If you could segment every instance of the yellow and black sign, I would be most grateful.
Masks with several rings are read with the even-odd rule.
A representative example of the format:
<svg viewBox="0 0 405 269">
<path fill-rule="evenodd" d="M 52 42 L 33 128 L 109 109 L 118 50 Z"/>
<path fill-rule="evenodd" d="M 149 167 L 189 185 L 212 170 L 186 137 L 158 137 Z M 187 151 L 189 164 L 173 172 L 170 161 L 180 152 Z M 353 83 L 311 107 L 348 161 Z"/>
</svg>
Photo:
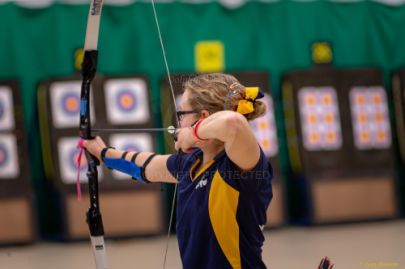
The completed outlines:
<svg viewBox="0 0 405 269">
<path fill-rule="evenodd" d="M 329 64 L 332 62 L 333 58 L 333 54 L 331 44 L 327 42 L 314 42 L 312 46 L 312 59 L 313 63 L 318 64 Z"/>
</svg>

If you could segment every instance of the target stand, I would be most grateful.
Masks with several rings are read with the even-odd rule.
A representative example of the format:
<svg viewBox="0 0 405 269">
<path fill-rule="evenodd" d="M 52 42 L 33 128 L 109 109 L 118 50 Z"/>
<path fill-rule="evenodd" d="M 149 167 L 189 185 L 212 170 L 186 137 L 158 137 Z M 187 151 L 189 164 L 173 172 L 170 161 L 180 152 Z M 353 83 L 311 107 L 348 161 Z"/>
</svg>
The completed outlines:
<svg viewBox="0 0 405 269">
<path fill-rule="evenodd" d="M 38 98 L 40 111 L 42 144 L 44 155 L 45 172 L 54 192 L 54 198 L 60 206 L 59 219 L 59 232 L 57 236 L 65 240 L 88 238 L 88 228 L 86 222 L 86 212 L 88 207 L 87 168 L 86 158 L 83 156 L 80 168 L 81 187 L 83 194 L 82 202 L 78 202 L 76 195 L 77 159 L 79 151 L 76 147 L 78 139 L 78 127 L 81 81 L 80 77 L 75 77 L 42 82 L 38 91 Z M 112 171 L 102 165 L 98 167 L 99 179 L 100 205 L 106 236 L 112 238 L 159 234 L 163 232 L 162 203 L 160 188 L 159 184 L 144 184 L 131 180 L 130 176 L 118 172 Z M 151 114 L 147 78 L 140 76 L 128 76 L 126 77 L 97 77 L 93 83 L 91 115 L 94 129 L 125 129 L 148 128 L 153 126 Z M 99 133 L 92 133 L 102 137 L 106 144 L 121 150 L 134 151 L 156 151 L 155 136 L 151 133 L 104 131 Z"/>
<path fill-rule="evenodd" d="M 15 244 L 32 242 L 36 236 L 36 221 L 34 217 L 33 199 L 31 185 L 30 171 L 26 139 L 23 125 L 22 112 L 22 107 L 20 101 L 20 93 L 17 81 L 0 81 L 0 210 L 1 214 L 0 223 L 0 245 L 5 244 Z"/>
<path fill-rule="evenodd" d="M 382 73 L 378 70 L 372 69 L 351 70 L 319 69 L 321 70 L 291 72 L 284 77 L 282 89 L 289 156 L 293 175 L 292 186 L 293 196 L 300 197 L 293 204 L 294 221 L 301 223 L 329 223 L 392 218 L 397 216 L 397 210 L 391 132 L 386 91 L 383 87 Z"/>
</svg>

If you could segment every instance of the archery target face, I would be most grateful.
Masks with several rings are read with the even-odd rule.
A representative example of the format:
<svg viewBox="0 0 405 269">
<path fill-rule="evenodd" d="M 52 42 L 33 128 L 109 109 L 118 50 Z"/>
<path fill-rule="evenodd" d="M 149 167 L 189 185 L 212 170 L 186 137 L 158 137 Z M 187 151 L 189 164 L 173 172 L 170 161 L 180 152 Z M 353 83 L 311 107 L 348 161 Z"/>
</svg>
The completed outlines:
<svg viewBox="0 0 405 269">
<path fill-rule="evenodd" d="M 110 136 L 110 144 L 116 148 L 120 150 L 131 152 L 131 151 L 152 152 L 154 151 L 153 140 L 152 136 L 146 133 L 135 133 L 133 134 L 116 134 Z M 114 178 L 128 180 L 130 176 L 121 172 L 114 170 L 112 173 Z"/>
<path fill-rule="evenodd" d="M 350 94 L 351 113 L 352 117 L 355 146 L 360 150 L 373 149 L 388 149 L 391 145 L 391 132 L 388 113 L 388 109 L 386 93 L 383 87 L 377 86 L 372 87 L 355 87 L 351 89 Z"/>
<path fill-rule="evenodd" d="M 17 146 L 16 139 L 13 135 L 9 134 L 0 134 L 0 179 L 11 179 L 15 178 L 19 176 L 19 168 Z"/>
<path fill-rule="evenodd" d="M 0 130 L 10 130 L 14 129 L 15 125 L 14 118 L 13 101 L 13 97 L 11 88 L 6 86 L 0 86 Z"/>
<path fill-rule="evenodd" d="M 299 106 L 303 139 L 305 149 L 310 151 L 327 150 L 337 150 L 341 148 L 342 144 L 342 136 L 340 120 L 340 116 L 336 91 L 333 87 L 323 86 L 325 87 L 305 87 L 299 90 L 298 95 Z"/>
<path fill-rule="evenodd" d="M 76 146 L 79 138 L 73 137 L 69 138 L 63 138 L 59 139 L 58 144 L 59 166 L 62 182 L 65 184 L 75 184 L 77 179 L 78 159 L 80 150 Z M 83 183 L 87 183 L 88 181 L 86 173 L 88 168 L 86 158 L 84 152 L 83 153 L 80 164 L 80 181 Z M 99 181 L 101 181 L 102 177 L 100 166 L 98 166 Z"/>
<path fill-rule="evenodd" d="M 265 94 L 263 98 L 259 100 L 264 102 L 266 106 L 266 111 L 265 115 L 252 121 L 250 124 L 260 145 L 267 157 L 274 157 L 278 152 L 278 148 L 277 131 L 275 122 L 273 101 L 269 94 Z"/>
<path fill-rule="evenodd" d="M 52 111 L 53 123 L 55 128 L 77 128 L 80 120 L 80 101 L 81 85 L 81 81 L 68 81 L 64 82 L 55 82 L 51 84 L 50 89 Z M 91 102 L 90 109 L 92 124 L 96 123 L 95 122 L 95 117 L 94 108 Z"/>
<path fill-rule="evenodd" d="M 114 125 L 125 124 L 142 124 L 150 121 L 149 103 L 147 87 L 145 80 L 138 78 L 133 79 L 113 79 L 105 81 L 105 89 L 107 116 L 109 122 Z"/>
</svg>

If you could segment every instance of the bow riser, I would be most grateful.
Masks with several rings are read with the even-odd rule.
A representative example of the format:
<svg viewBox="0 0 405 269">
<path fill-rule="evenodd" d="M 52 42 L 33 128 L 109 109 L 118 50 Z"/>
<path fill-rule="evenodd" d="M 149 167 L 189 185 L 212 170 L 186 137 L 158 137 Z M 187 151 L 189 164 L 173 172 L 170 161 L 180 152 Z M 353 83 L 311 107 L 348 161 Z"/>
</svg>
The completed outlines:
<svg viewBox="0 0 405 269">
<path fill-rule="evenodd" d="M 92 80 L 94 79 L 97 69 L 98 51 L 92 50 L 90 51 L 85 51 L 82 67 L 82 83 L 80 100 L 80 137 L 84 139 L 92 139 L 91 132 L 91 128 L 90 105 L 90 91 Z"/>
<path fill-rule="evenodd" d="M 85 150 L 85 153 L 88 164 L 88 169 L 87 173 L 90 201 L 90 206 L 87 212 L 87 221 L 91 237 L 91 240 L 96 261 L 96 268 L 101 269 L 107 269 L 106 254 L 104 240 L 104 232 L 102 218 L 99 207 L 98 190 L 98 173 L 97 168 L 99 165 L 98 159 Z M 90 106 L 90 90 L 92 81 L 95 76 L 97 68 L 97 62 L 98 52 L 94 50 L 89 51 L 85 51 L 85 54 L 82 67 L 82 76 L 83 80 L 82 82 L 81 97 L 80 130 L 80 137 L 84 139 L 92 139 L 91 129 Z"/>
</svg>

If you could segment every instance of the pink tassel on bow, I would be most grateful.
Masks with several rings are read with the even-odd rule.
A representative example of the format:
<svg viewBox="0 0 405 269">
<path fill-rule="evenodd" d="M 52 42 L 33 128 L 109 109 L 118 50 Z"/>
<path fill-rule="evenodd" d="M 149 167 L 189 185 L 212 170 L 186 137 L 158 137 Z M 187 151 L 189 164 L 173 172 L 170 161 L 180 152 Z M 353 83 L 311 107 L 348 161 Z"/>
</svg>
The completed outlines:
<svg viewBox="0 0 405 269">
<path fill-rule="evenodd" d="M 79 154 L 77 160 L 77 178 L 76 182 L 77 200 L 80 202 L 82 200 L 82 196 L 80 180 L 80 169 L 82 156 L 84 151 L 83 143 L 84 139 L 80 138 L 77 144 L 77 147 L 80 148 Z"/>
</svg>

